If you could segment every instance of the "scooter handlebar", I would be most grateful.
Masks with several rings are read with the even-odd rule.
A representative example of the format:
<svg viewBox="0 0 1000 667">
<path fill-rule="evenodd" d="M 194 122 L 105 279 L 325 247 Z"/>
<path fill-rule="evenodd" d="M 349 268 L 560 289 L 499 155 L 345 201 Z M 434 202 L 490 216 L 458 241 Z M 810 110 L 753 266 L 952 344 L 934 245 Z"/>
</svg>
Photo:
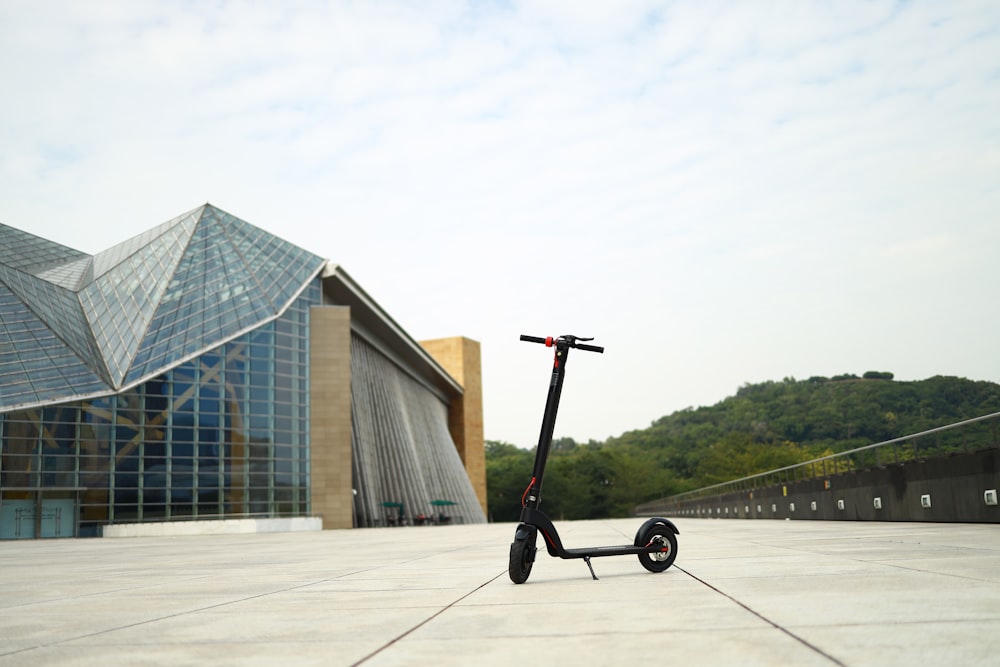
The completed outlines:
<svg viewBox="0 0 1000 667">
<path fill-rule="evenodd" d="M 604 352 L 604 348 L 600 346 L 590 345 L 577 342 L 577 337 L 572 336 L 552 337 L 540 337 L 521 334 L 519 339 L 523 341 L 543 344 L 549 347 L 556 345 L 560 338 L 570 347 L 587 351 L 602 353 Z"/>
</svg>

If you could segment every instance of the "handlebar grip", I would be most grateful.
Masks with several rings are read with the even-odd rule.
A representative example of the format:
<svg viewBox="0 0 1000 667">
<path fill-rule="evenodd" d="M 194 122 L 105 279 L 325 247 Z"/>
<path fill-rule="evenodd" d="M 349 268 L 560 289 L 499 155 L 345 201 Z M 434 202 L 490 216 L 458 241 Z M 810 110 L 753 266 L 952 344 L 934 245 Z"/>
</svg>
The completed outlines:
<svg viewBox="0 0 1000 667">
<path fill-rule="evenodd" d="M 575 348 L 587 351 L 602 353 L 604 352 L 604 347 L 584 344 L 580 343 L 574 345 Z"/>
<path fill-rule="evenodd" d="M 531 342 L 545 344 L 547 343 L 547 339 L 540 337 L 525 335 L 523 334 L 519 336 L 521 341 Z"/>
</svg>

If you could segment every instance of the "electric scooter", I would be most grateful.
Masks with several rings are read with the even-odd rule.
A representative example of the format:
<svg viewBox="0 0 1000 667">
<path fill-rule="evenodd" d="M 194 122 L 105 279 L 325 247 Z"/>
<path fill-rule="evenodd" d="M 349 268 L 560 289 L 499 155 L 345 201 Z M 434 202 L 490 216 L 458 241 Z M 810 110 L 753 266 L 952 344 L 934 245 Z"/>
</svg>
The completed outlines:
<svg viewBox="0 0 1000 667">
<path fill-rule="evenodd" d="M 555 348 L 553 367 L 531 481 L 522 496 L 522 511 L 510 549 L 509 576 L 515 584 L 524 583 L 529 577 L 536 554 L 536 536 L 541 531 L 549 556 L 567 559 L 584 559 L 594 580 L 598 579 L 591 563 L 591 558 L 604 556 L 637 555 L 642 566 L 651 572 L 663 572 L 672 565 L 677 555 L 677 527 L 665 518 L 649 518 L 637 531 L 633 545 L 565 548 L 551 520 L 539 509 L 543 476 L 551 445 L 569 351 L 575 349 L 603 353 L 605 348 L 584 343 L 593 339 L 568 335 L 545 338 L 521 335 L 519 340 L 541 344 Z"/>
</svg>

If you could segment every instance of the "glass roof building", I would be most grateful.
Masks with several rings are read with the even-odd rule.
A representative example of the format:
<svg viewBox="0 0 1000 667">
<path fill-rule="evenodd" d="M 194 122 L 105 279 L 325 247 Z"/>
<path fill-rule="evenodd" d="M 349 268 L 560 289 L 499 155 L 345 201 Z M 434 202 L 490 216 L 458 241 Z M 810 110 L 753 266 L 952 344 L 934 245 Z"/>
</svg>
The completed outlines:
<svg viewBox="0 0 1000 667">
<path fill-rule="evenodd" d="M 478 343 L 461 338 L 417 344 L 338 266 L 207 204 L 93 256 L 0 224 L 0 538 L 95 535 L 106 525 L 233 517 L 322 516 L 324 527 L 385 525 L 443 513 L 464 521 L 486 520 Z"/>
</svg>

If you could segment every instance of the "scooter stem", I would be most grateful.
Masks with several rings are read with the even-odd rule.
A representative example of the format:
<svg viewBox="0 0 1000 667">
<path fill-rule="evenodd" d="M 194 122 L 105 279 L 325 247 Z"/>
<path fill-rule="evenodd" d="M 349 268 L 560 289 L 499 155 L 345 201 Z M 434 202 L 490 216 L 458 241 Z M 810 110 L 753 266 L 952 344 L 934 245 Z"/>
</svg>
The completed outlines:
<svg viewBox="0 0 1000 667">
<path fill-rule="evenodd" d="M 550 451 L 565 373 L 569 349 L 574 347 L 590 351 L 603 352 L 603 347 L 584 344 L 578 341 L 588 341 L 593 339 L 569 335 L 543 338 L 522 335 L 520 340 L 543 343 L 548 347 L 555 347 L 553 365 L 536 453 L 532 481 L 525 495 L 524 506 L 537 509 L 541 500 L 541 489 L 545 467 Z"/>
</svg>

